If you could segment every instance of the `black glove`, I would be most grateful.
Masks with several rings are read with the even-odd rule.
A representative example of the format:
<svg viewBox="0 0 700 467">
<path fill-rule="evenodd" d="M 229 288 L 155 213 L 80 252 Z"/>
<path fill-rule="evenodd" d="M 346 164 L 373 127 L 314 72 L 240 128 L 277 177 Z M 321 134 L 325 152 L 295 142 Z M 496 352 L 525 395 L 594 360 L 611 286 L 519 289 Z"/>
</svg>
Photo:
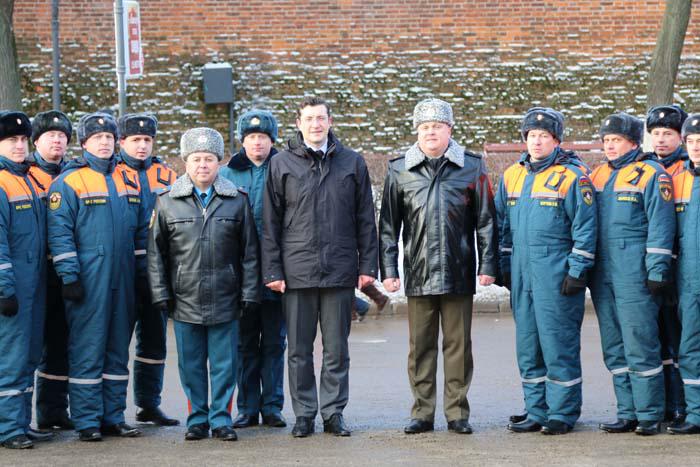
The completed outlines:
<svg viewBox="0 0 700 467">
<path fill-rule="evenodd" d="M 664 294 L 667 290 L 670 283 L 667 281 L 661 281 L 647 280 L 646 283 L 647 287 L 652 295 L 657 296 Z"/>
<path fill-rule="evenodd" d="M 561 286 L 561 294 L 565 296 L 572 296 L 578 294 L 586 289 L 586 278 L 575 278 L 567 274 Z"/>
<path fill-rule="evenodd" d="M 258 311 L 259 307 L 259 304 L 255 302 L 245 301 L 242 302 L 241 311 L 241 316 L 245 315 L 249 315 Z"/>
<path fill-rule="evenodd" d="M 167 299 L 162 301 L 160 301 L 153 304 L 153 309 L 157 312 L 159 312 L 165 314 L 169 313 L 170 309 Z"/>
<path fill-rule="evenodd" d="M 83 300 L 85 294 L 83 286 L 80 280 L 67 284 L 63 284 L 62 289 L 62 295 L 64 300 L 79 302 Z"/>
<path fill-rule="evenodd" d="M 10 317 L 15 316 L 18 312 L 18 302 L 16 296 L 12 294 L 12 296 L 5 298 L 0 298 L 0 312 L 3 316 Z"/>
</svg>

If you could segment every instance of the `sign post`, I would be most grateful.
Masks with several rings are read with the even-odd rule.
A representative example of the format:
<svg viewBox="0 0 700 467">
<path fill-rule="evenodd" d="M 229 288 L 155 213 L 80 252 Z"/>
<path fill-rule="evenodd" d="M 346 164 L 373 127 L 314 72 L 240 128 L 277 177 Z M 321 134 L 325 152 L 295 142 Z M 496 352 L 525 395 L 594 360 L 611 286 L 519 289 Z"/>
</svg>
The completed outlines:
<svg viewBox="0 0 700 467">
<path fill-rule="evenodd" d="M 126 79 L 142 76 L 144 63 L 141 42 L 140 10 L 138 2 L 133 0 L 116 0 L 114 5 L 115 19 L 116 55 L 119 102 L 119 116 L 126 114 Z"/>
</svg>

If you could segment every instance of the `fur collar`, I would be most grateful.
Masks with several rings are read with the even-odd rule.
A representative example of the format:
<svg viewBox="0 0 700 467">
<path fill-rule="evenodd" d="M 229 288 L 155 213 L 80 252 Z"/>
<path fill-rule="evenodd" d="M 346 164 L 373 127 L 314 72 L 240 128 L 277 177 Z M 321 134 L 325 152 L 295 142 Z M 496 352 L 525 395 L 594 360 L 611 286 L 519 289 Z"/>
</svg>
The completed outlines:
<svg viewBox="0 0 700 467">
<path fill-rule="evenodd" d="M 465 167 L 464 166 L 465 161 L 464 157 L 465 149 L 452 139 L 451 138 L 448 147 L 444 155 L 447 159 L 461 168 Z M 424 159 L 428 157 L 420 149 L 417 142 L 405 153 L 405 167 L 407 171 L 417 166 L 422 163 Z"/>
<path fill-rule="evenodd" d="M 177 179 L 170 188 L 169 196 L 173 198 L 190 197 L 194 191 L 194 187 L 193 183 L 188 175 L 184 174 Z M 214 181 L 213 188 L 217 195 L 227 197 L 236 197 L 238 194 L 238 189 L 232 182 L 227 179 L 217 175 L 217 177 Z"/>
</svg>

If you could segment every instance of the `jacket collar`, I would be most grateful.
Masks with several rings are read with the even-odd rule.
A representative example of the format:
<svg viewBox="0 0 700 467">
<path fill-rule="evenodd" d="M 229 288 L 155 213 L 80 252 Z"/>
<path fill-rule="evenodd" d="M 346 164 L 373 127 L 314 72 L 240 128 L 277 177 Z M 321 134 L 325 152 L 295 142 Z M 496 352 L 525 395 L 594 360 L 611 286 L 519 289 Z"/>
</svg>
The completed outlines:
<svg viewBox="0 0 700 467">
<path fill-rule="evenodd" d="M 313 150 L 304 143 L 303 137 L 300 131 L 298 131 L 295 136 L 288 141 L 288 150 L 293 153 L 302 157 L 307 156 L 313 156 L 312 152 Z M 334 134 L 332 130 L 329 130 L 328 136 L 327 155 L 331 156 L 341 150 L 342 145 Z"/>
<path fill-rule="evenodd" d="M 461 168 L 463 168 L 465 162 L 464 155 L 465 149 L 454 140 L 450 139 L 448 147 L 444 155 L 447 159 Z M 405 166 L 407 171 L 421 164 L 428 156 L 425 155 L 419 147 L 417 142 L 405 153 Z"/>
<path fill-rule="evenodd" d="M 190 178 L 186 173 L 177 179 L 170 188 L 169 195 L 172 198 L 181 198 L 191 196 L 194 190 L 194 185 Z M 213 186 L 213 190 L 217 195 L 227 197 L 236 197 L 238 194 L 238 189 L 232 182 L 218 175 L 214 181 Z"/>
<path fill-rule="evenodd" d="M 243 171 L 252 168 L 254 164 L 249 159 L 244 148 L 241 148 L 241 150 L 233 156 L 226 166 L 235 171 Z M 267 164 L 272 157 L 278 152 L 276 148 L 272 147 L 269 155 L 263 163 L 263 165 Z"/>
</svg>

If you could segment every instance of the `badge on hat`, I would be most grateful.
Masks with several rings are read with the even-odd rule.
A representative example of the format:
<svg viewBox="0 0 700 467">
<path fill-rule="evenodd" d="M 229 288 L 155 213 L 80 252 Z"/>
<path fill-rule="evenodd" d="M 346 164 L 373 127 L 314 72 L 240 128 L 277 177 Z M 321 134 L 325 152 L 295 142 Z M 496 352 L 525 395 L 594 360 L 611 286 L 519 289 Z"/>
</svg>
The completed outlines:
<svg viewBox="0 0 700 467">
<path fill-rule="evenodd" d="M 253 117 L 250 122 L 252 126 L 256 126 L 260 125 L 260 119 L 256 117 Z"/>
<path fill-rule="evenodd" d="M 204 135 L 200 135 L 198 139 L 198 142 L 202 144 L 206 143 L 207 141 L 207 137 Z"/>
<path fill-rule="evenodd" d="M 53 211 L 53 210 L 57 210 L 60 207 L 62 198 L 61 194 L 57 192 L 53 192 L 50 196 L 49 201 L 49 209 Z"/>
<path fill-rule="evenodd" d="M 144 127 L 145 123 L 143 120 L 140 120 L 139 122 L 139 126 L 142 127 Z"/>
<path fill-rule="evenodd" d="M 542 114 L 538 114 L 537 116 L 537 120 L 539 121 L 543 120 L 544 116 Z"/>
<path fill-rule="evenodd" d="M 660 112 L 659 114 L 659 118 L 664 118 L 665 116 L 665 112 Z"/>
<path fill-rule="evenodd" d="M 99 118 L 98 121 L 98 122 L 100 125 L 104 125 L 104 120 L 103 118 Z"/>
</svg>

